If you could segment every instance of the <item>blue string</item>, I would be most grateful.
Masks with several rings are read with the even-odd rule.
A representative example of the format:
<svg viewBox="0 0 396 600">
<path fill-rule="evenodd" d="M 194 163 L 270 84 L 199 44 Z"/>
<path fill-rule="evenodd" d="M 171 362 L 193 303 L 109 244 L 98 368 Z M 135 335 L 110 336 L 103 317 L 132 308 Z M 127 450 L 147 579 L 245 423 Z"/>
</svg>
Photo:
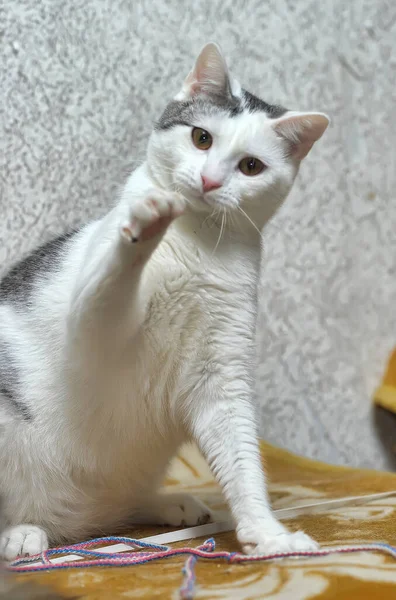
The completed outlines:
<svg viewBox="0 0 396 600">
<path fill-rule="evenodd" d="M 198 560 L 198 556 L 192 555 L 187 560 L 183 568 L 182 569 L 182 573 L 185 578 L 183 583 L 179 590 L 179 595 L 182 600 L 193 600 L 196 581 L 195 566 Z M 214 550 L 216 546 L 214 538 L 208 538 L 200 548 L 210 552 Z"/>
<path fill-rule="evenodd" d="M 94 550 L 87 550 L 80 547 L 82 543 L 77 543 L 60 548 L 48 549 L 45 556 L 50 557 L 55 555 L 72 553 L 83 556 L 94 558 L 120 558 L 120 553 L 111 553 L 98 552 Z M 109 537 L 93 538 L 89 543 L 93 545 L 110 542 L 123 543 L 140 548 L 144 548 L 161 551 L 167 551 L 171 549 L 168 546 L 155 544 L 138 540 L 133 538 L 110 536 Z M 12 562 L 11 566 L 17 566 L 31 563 L 37 561 L 37 557 L 24 557 Z M 126 559 L 133 551 L 132 549 L 130 553 L 126 552 L 122 554 Z M 139 556 L 144 555 L 148 553 L 139 553 Z"/>
</svg>

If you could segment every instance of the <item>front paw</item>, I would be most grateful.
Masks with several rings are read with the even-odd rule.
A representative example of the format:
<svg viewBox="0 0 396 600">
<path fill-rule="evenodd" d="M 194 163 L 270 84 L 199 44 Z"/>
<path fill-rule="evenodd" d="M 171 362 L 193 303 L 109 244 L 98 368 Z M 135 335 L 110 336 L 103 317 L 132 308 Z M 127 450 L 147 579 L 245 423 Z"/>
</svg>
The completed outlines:
<svg viewBox="0 0 396 600">
<path fill-rule="evenodd" d="M 283 554 L 305 552 L 313 552 L 319 549 L 318 544 L 302 531 L 298 531 L 294 533 L 286 531 L 276 534 L 268 534 L 257 532 L 255 539 L 248 535 L 249 540 L 244 536 L 242 532 L 238 534 L 238 538 L 242 546 L 244 553 L 251 555 L 266 555 Z"/>
<path fill-rule="evenodd" d="M 143 196 L 135 201 L 130 211 L 129 218 L 121 225 L 121 236 L 128 242 L 146 241 L 156 237 L 163 233 L 173 220 L 183 214 L 185 207 L 185 201 L 181 195 L 176 192 L 168 192 L 157 189 L 152 189 Z"/>
<path fill-rule="evenodd" d="M 180 527 L 193 526 L 205 524 L 212 521 L 212 514 L 209 508 L 197 498 L 188 494 L 182 493 L 176 493 L 174 494 L 162 495 L 159 499 L 154 519 L 156 524 Z"/>
<path fill-rule="evenodd" d="M 47 549 L 48 549 L 48 540 L 46 532 L 42 529 L 34 525 L 26 524 L 22 524 L 17 526 L 11 526 L 2 532 L 0 538 L 0 557 L 10 561 L 15 559 L 20 556 L 29 556 L 38 554 Z"/>
</svg>

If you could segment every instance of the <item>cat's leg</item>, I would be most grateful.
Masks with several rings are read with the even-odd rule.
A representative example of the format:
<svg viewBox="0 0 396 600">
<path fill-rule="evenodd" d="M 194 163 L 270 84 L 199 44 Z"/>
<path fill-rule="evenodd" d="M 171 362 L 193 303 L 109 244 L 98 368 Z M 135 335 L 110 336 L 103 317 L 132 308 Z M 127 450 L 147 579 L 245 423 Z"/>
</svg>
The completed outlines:
<svg viewBox="0 0 396 600">
<path fill-rule="evenodd" d="M 126 335 L 129 339 L 145 319 L 145 310 L 150 298 L 145 298 L 140 286 L 143 270 L 152 253 L 158 245 L 171 221 L 183 213 L 185 205 L 183 198 L 177 193 L 166 192 L 152 187 L 130 197 L 125 193 L 118 205 L 106 217 L 91 226 L 89 237 L 85 242 L 84 257 L 77 267 L 76 282 L 70 304 L 68 328 L 69 337 L 77 339 L 80 350 L 98 348 L 109 349 L 112 340 L 121 344 Z"/>
<path fill-rule="evenodd" d="M 0 556 L 6 560 L 13 560 L 20 556 L 29 556 L 41 553 L 48 548 L 48 540 L 46 532 L 39 527 L 29 524 L 23 524 L 9 527 L 0 534 Z"/>
<path fill-rule="evenodd" d="M 267 492 L 265 477 L 262 465 L 255 423 L 254 409 L 246 391 L 237 391 L 238 385 L 233 383 L 235 398 L 226 398 L 220 391 L 218 400 L 211 400 L 210 404 L 201 399 L 190 404 L 187 412 L 190 430 L 201 451 L 208 462 L 226 497 L 236 524 L 237 537 L 244 551 L 250 554 L 263 554 L 284 552 L 316 550 L 318 546 L 311 538 L 302 532 L 291 533 L 277 520 L 271 509 Z"/>
<path fill-rule="evenodd" d="M 193 526 L 207 523 L 212 520 L 212 514 L 209 508 L 198 499 L 189 494 L 183 493 L 174 493 L 172 494 L 161 493 L 152 495 L 147 501 L 144 507 L 136 517 L 135 522 L 147 524 L 165 525 L 178 527 Z"/>
</svg>

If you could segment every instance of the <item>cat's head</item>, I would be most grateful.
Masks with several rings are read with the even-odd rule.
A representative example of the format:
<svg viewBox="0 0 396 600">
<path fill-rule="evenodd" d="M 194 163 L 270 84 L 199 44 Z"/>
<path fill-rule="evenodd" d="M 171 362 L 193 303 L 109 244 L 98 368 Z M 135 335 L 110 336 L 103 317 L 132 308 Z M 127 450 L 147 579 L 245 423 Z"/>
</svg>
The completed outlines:
<svg viewBox="0 0 396 600">
<path fill-rule="evenodd" d="M 256 219 L 257 225 L 262 226 L 289 192 L 301 161 L 328 127 L 329 119 L 324 113 L 289 111 L 280 106 L 270 105 L 244 90 L 237 81 L 230 76 L 223 56 L 218 46 L 210 42 L 203 48 L 192 70 L 185 80 L 181 90 L 167 107 L 157 123 L 149 143 L 148 160 L 154 175 L 164 187 L 178 190 L 185 196 L 193 210 L 207 212 L 216 208 L 237 211 L 239 207 Z"/>
</svg>

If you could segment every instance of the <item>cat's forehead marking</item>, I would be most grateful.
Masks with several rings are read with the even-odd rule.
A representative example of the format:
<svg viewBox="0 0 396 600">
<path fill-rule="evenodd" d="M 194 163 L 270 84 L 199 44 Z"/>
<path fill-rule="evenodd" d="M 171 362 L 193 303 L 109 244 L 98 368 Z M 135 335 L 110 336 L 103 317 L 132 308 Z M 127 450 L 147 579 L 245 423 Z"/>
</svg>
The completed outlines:
<svg viewBox="0 0 396 600">
<path fill-rule="evenodd" d="M 193 126 L 199 125 L 199 119 L 203 117 L 223 115 L 229 118 L 235 117 L 244 113 L 264 113 L 266 117 L 271 119 L 278 118 L 288 111 L 282 106 L 269 104 L 250 93 L 242 89 L 241 95 L 237 97 L 233 96 L 225 97 L 216 97 L 206 98 L 202 96 L 186 101 L 179 101 L 175 100 L 169 103 L 159 120 L 156 124 L 155 129 L 160 130 L 166 130 L 178 125 Z"/>
<path fill-rule="evenodd" d="M 264 112 L 270 118 L 278 118 L 284 115 L 287 111 L 287 109 L 279 105 L 273 105 L 266 102 L 255 96 L 249 92 L 243 89 L 242 94 L 242 98 L 244 106 L 249 112 Z"/>
</svg>

